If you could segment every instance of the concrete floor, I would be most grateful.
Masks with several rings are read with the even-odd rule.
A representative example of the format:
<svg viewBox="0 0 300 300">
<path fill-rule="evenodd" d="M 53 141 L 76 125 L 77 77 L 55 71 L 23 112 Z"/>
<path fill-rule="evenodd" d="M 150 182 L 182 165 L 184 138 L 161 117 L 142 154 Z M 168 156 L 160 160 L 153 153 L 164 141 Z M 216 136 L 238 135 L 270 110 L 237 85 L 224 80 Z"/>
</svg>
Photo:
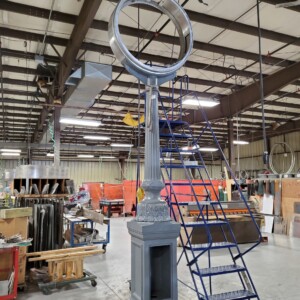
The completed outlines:
<svg viewBox="0 0 300 300">
<path fill-rule="evenodd" d="M 130 220 L 129 218 L 111 218 L 111 243 L 108 245 L 106 254 L 98 256 L 92 257 L 86 259 L 85 268 L 98 276 L 97 280 L 98 284 L 95 289 L 87 282 L 70 285 L 53 291 L 51 295 L 47 296 L 43 295 L 36 287 L 30 286 L 27 292 L 18 294 L 18 299 L 42 300 L 45 299 L 50 300 L 54 299 L 91 300 L 97 299 L 108 300 L 130 299 L 129 285 L 128 281 L 130 278 L 130 237 L 127 231 L 126 222 Z M 260 300 L 300 300 L 300 270 L 299 266 L 300 258 L 300 239 L 286 237 L 279 235 L 270 235 L 268 244 L 260 246 L 246 256 L 246 262 L 260 296 Z M 194 292 L 179 283 L 179 300 L 190 300 L 197 299 Z M 178 275 L 185 283 L 191 284 L 190 276 L 187 268 L 183 262 L 178 266 Z M 224 257 L 222 253 L 218 253 L 212 258 L 216 261 L 224 264 Z M 223 288 L 227 286 L 232 282 L 228 279 L 221 279 L 218 286 Z"/>
</svg>

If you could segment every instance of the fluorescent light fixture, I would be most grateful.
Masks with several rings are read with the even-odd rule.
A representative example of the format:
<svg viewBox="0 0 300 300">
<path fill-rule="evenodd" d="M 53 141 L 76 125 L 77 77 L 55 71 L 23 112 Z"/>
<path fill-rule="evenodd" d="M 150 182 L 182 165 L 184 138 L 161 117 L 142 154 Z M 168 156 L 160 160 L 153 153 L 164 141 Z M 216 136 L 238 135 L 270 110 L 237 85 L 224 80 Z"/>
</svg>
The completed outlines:
<svg viewBox="0 0 300 300">
<path fill-rule="evenodd" d="M 49 157 L 54 157 L 54 153 L 47 153 L 46 156 Z"/>
<path fill-rule="evenodd" d="M 198 144 L 197 146 L 195 145 L 192 147 L 186 146 L 181 148 L 181 150 L 194 150 L 199 148 Z"/>
<path fill-rule="evenodd" d="M 110 146 L 113 147 L 133 147 L 133 144 L 127 144 L 115 143 L 111 143 Z"/>
<path fill-rule="evenodd" d="M 0 151 L 3 152 L 17 153 L 21 153 L 21 150 L 19 149 L 1 149 Z"/>
<path fill-rule="evenodd" d="M 101 125 L 102 123 L 100 121 L 92 120 L 83 119 L 71 118 L 61 118 L 60 121 L 60 123 L 72 125 L 89 126 L 93 127 L 97 127 Z"/>
<path fill-rule="evenodd" d="M 94 158 L 94 155 L 82 154 L 76 156 L 79 158 Z"/>
<path fill-rule="evenodd" d="M 180 154 L 192 155 L 193 153 L 194 152 L 190 152 L 187 150 L 194 150 L 199 149 L 199 151 L 206 152 L 213 152 L 218 151 L 218 148 L 212 147 L 199 147 L 199 145 L 195 145 L 191 147 L 187 146 L 181 148 L 181 150 L 187 151 L 188 152 L 180 152 Z"/>
<path fill-rule="evenodd" d="M 104 141 L 112 139 L 110 137 L 102 136 L 98 136 L 88 135 L 83 137 L 84 139 L 95 140 L 100 140 Z"/>
<path fill-rule="evenodd" d="M 200 149 L 199 150 L 203 152 L 214 152 L 218 151 L 218 148 L 210 147 L 200 147 Z"/>
<path fill-rule="evenodd" d="M 117 157 L 113 156 L 101 156 L 98 158 L 105 159 L 114 159 Z"/>
<path fill-rule="evenodd" d="M 209 107 L 213 107 L 217 105 L 219 105 L 219 101 L 215 101 L 217 100 L 206 98 L 208 99 L 196 97 L 190 96 L 186 95 L 188 96 L 183 97 L 182 102 L 183 105 L 196 106 Z"/>
<path fill-rule="evenodd" d="M 238 145 L 247 145 L 250 143 L 248 141 L 236 140 L 235 141 L 234 139 L 233 144 Z"/>
<path fill-rule="evenodd" d="M 192 152 L 180 152 L 181 155 L 192 155 L 194 153 Z"/>
<path fill-rule="evenodd" d="M 12 152 L 2 152 L 1 155 L 4 156 L 20 156 L 20 153 Z"/>
<path fill-rule="evenodd" d="M 164 158 L 160 158 L 161 161 L 166 160 L 164 161 L 172 160 L 172 161 L 176 159 L 174 158 L 163 157 L 165 158 L 163 159 Z"/>
</svg>

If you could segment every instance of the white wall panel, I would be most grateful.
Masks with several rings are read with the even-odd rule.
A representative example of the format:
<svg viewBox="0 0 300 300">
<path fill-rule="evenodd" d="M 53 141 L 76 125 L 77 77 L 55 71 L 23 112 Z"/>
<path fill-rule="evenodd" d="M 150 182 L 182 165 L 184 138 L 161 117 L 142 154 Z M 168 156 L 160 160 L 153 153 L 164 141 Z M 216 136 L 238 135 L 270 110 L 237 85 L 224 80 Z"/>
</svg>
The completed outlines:
<svg viewBox="0 0 300 300">
<path fill-rule="evenodd" d="M 105 162 L 79 161 L 61 161 L 61 167 L 68 167 L 69 171 L 69 177 L 74 180 L 76 187 L 80 186 L 84 182 L 95 182 L 100 181 L 98 182 L 118 183 L 121 177 L 121 173 L 119 165 L 117 161 Z M 33 161 L 33 164 L 42 165 L 51 165 L 54 163 L 51 161 Z"/>
<path fill-rule="evenodd" d="M 85 161 L 79 161 L 62 161 L 61 163 L 62 167 L 69 167 L 70 177 L 74 180 L 77 187 L 83 182 L 92 181 L 102 181 L 110 183 L 119 183 L 121 178 L 121 171 L 120 164 L 116 161 L 95 162 Z M 257 141 L 245 146 L 239 146 L 240 164 L 240 170 L 247 170 L 252 176 L 252 170 L 259 171 L 263 170 L 263 160 L 262 162 L 263 145 L 263 141 Z M 300 167 L 300 132 L 295 132 L 285 135 L 285 140 L 292 148 L 295 152 L 296 162 L 293 172 L 296 172 Z M 128 180 L 136 180 L 136 162 L 125 162 L 125 178 Z M 220 162 L 216 162 L 211 165 L 207 164 L 208 172 L 213 179 L 221 177 L 221 169 Z M 20 162 L 17 160 L 13 160 L 3 159 L 2 162 L 4 169 L 14 169 Z M 183 169 L 173 170 L 173 179 L 185 179 L 185 174 Z M 278 142 L 283 142 L 284 138 L 282 134 L 281 136 L 271 138 L 270 142 L 271 146 Z M 33 161 L 33 164 L 46 165 L 52 165 L 53 161 Z M 144 170 L 144 163 L 141 163 L 140 168 L 141 180 L 143 180 Z M 227 154 L 227 149 L 224 150 Z"/>
<path fill-rule="evenodd" d="M 4 169 L 12 169 L 16 168 L 16 167 L 18 164 L 18 160 L 11 160 L 3 159 L 2 161 L 2 165 Z"/>
<path fill-rule="evenodd" d="M 252 142 L 248 145 L 245 145 L 235 146 L 236 156 L 237 158 L 237 154 L 239 150 L 240 157 L 250 157 L 258 155 L 261 155 L 263 152 L 263 142 L 261 141 L 254 141 L 256 142 Z"/>
</svg>

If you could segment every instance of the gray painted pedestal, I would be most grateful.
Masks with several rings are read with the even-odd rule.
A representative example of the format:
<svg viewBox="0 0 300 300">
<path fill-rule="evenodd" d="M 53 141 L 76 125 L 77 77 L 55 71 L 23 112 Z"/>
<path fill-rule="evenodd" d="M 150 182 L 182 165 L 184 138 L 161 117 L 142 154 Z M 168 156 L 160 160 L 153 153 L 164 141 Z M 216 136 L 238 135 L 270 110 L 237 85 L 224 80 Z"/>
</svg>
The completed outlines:
<svg viewBox="0 0 300 300">
<path fill-rule="evenodd" d="M 172 221 L 160 222 L 138 222 L 132 219 L 127 225 L 131 238 L 131 295 L 131 300 L 149 300 L 153 299 L 178 300 L 177 279 L 177 241 L 177 237 L 179 236 L 180 224 Z"/>
</svg>

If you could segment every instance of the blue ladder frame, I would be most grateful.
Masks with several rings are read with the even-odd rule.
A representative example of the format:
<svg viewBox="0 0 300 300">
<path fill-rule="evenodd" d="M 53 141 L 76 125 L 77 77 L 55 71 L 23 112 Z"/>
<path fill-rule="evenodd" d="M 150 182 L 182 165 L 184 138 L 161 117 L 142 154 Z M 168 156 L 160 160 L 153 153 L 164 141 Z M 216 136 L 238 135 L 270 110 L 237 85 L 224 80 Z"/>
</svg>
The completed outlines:
<svg viewBox="0 0 300 300">
<path fill-rule="evenodd" d="M 239 299 L 260 299 L 255 288 L 254 284 L 246 265 L 243 256 L 257 246 L 261 241 L 261 234 L 258 226 L 247 202 L 244 197 L 241 189 L 231 169 L 209 122 L 203 108 L 199 108 L 205 121 L 205 125 L 202 131 L 198 137 L 194 137 L 192 130 L 187 122 L 182 121 L 182 97 L 188 93 L 188 77 L 184 76 L 180 79 L 173 83 L 171 103 L 171 109 L 168 110 L 164 105 L 163 100 L 169 99 L 160 96 L 161 104 L 164 114 L 164 119 L 160 120 L 160 137 L 167 141 L 167 146 L 161 146 L 162 169 L 165 169 L 165 177 L 162 172 L 167 197 L 166 198 L 170 208 L 170 213 L 173 219 L 181 223 L 183 232 L 180 236 L 181 243 L 183 247 L 183 251 L 179 257 L 178 264 L 183 256 L 185 255 L 194 286 L 193 290 L 197 293 L 198 299 L 220 300 Z M 257 231 L 258 237 L 257 241 L 247 249 L 242 252 L 239 247 L 219 198 L 218 194 L 213 185 L 208 172 L 202 155 L 198 148 L 198 144 L 204 132 L 211 132 L 212 139 L 219 151 L 228 171 L 233 179 L 240 193 L 241 198 Z M 185 222 L 179 206 L 191 204 L 190 202 L 179 202 L 177 197 L 182 194 L 175 192 L 175 186 L 189 186 L 191 191 L 190 195 L 197 201 L 191 203 L 197 206 L 199 213 L 195 222 Z M 241 290 L 230 291 L 214 294 L 212 279 L 215 276 L 220 276 L 225 274 L 238 274 L 237 278 L 241 284 Z M 230 265 L 213 266 L 211 253 L 216 249 L 226 249 L 232 262 Z M 205 229 L 207 237 L 207 243 L 203 244 L 192 244 L 192 231 L 198 227 Z M 187 178 L 186 182 L 173 182 L 173 169 L 183 169 Z M 215 226 L 219 227 L 224 238 L 224 242 L 214 242 L 210 229 Z M 200 162 L 200 165 L 185 165 L 183 155 L 190 151 L 194 161 Z M 172 164 L 171 160 L 167 163 L 163 153 L 168 153 L 179 158 L 180 163 Z M 174 97 L 175 83 L 180 83 L 180 96 L 177 105 Z M 197 171 L 201 182 L 193 183 L 190 172 L 191 168 Z M 192 150 L 181 150 L 180 141 L 191 141 Z M 194 188 L 197 185 L 203 186 L 206 193 L 202 195 L 197 194 Z M 202 256 L 207 253 L 208 258 L 207 267 L 203 267 Z M 217 201 L 212 201 L 207 187 L 211 187 Z M 208 207 L 211 207 L 215 217 L 214 221 L 210 219 L 208 213 Z M 174 113 L 175 107 L 179 108 L 179 116 Z M 208 278 L 209 284 L 209 289 L 205 283 L 205 278 Z M 183 87 L 184 83 L 186 86 L 186 91 L 184 94 Z M 204 182 L 204 176 L 208 178 L 208 182 Z M 207 197 L 204 201 L 198 198 Z M 239 259 L 239 266 L 235 263 Z M 193 230 L 189 233 L 188 228 Z M 221 213 L 217 213 L 217 208 Z M 184 235 L 186 242 L 184 244 Z"/>
</svg>

